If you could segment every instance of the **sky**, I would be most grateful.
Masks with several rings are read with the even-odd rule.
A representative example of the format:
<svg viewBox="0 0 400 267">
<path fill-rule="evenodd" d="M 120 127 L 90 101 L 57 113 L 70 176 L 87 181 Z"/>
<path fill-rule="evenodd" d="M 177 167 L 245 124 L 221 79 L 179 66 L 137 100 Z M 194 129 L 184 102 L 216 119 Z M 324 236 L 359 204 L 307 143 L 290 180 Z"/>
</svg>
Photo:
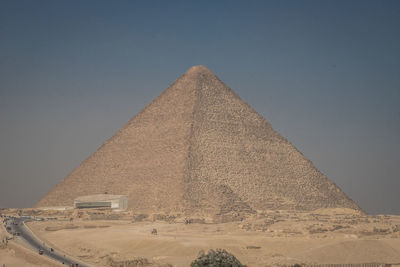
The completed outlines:
<svg viewBox="0 0 400 267">
<path fill-rule="evenodd" d="M 400 214 L 400 1 L 160 1 L 62 1 L 44 0 L 38 1 L 0 0 L 0 207 L 31 207 L 128 121 L 193 65 L 205 65 L 272 124 L 273 128 L 290 141 L 322 172 L 335 183 L 366 212 L 373 214 Z"/>
</svg>

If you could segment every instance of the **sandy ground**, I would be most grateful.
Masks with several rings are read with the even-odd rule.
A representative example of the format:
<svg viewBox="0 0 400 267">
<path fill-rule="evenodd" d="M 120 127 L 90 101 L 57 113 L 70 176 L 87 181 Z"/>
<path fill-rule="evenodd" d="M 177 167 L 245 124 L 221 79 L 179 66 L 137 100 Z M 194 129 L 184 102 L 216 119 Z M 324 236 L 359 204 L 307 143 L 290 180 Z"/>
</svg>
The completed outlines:
<svg viewBox="0 0 400 267">
<path fill-rule="evenodd" d="M 4 249 L 0 249 L 0 266 L 3 266 L 5 264 L 6 267 L 20 267 L 24 266 L 31 267 L 46 267 L 63 266 L 56 263 L 43 257 L 44 256 L 39 256 L 35 253 L 27 249 L 13 243 L 9 243 L 8 248 Z"/>
<path fill-rule="evenodd" d="M 32 222 L 28 224 L 34 232 L 57 248 L 61 248 L 71 255 L 100 266 L 108 266 L 111 258 L 114 262 L 144 258 L 157 265 L 169 263 L 175 266 L 188 266 L 197 256 L 200 250 L 223 248 L 234 254 L 241 262 L 250 266 L 259 266 L 300 263 L 306 264 L 359 263 L 400 263 L 400 216 L 369 216 L 344 210 L 322 210 L 311 213 L 271 212 L 258 213 L 244 221 L 219 224 L 209 223 L 194 223 L 186 224 L 178 220 L 170 221 L 155 220 L 150 218 L 140 222 L 133 220 L 91 220 L 87 218 L 68 220 L 58 220 L 42 222 Z M 157 229 L 158 235 L 150 234 L 153 228 Z"/>
</svg>

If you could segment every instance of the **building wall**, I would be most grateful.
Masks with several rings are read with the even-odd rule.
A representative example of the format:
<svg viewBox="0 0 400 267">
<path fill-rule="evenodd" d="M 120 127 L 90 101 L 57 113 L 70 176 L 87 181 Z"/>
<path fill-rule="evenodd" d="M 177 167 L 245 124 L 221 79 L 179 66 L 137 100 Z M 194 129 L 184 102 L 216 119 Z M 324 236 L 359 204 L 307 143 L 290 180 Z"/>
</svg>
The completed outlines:
<svg viewBox="0 0 400 267">
<path fill-rule="evenodd" d="M 98 201 L 94 202 L 87 201 L 89 202 L 75 202 L 74 205 L 75 208 L 101 208 L 106 207 L 104 208 L 111 207 L 112 209 L 112 206 L 110 202 L 108 201 Z"/>
<path fill-rule="evenodd" d="M 127 209 L 128 203 L 127 197 L 123 196 L 122 195 L 119 199 L 119 209 L 123 210 Z"/>
<path fill-rule="evenodd" d="M 124 210 L 127 209 L 127 205 L 128 201 L 126 196 L 121 196 L 120 197 L 113 199 L 104 200 L 92 201 L 74 201 L 74 208 L 107 208 Z"/>
<path fill-rule="evenodd" d="M 113 200 L 111 200 L 111 208 L 114 209 L 119 209 L 120 207 L 119 201 L 120 203 L 119 199 L 120 198 Z"/>
</svg>

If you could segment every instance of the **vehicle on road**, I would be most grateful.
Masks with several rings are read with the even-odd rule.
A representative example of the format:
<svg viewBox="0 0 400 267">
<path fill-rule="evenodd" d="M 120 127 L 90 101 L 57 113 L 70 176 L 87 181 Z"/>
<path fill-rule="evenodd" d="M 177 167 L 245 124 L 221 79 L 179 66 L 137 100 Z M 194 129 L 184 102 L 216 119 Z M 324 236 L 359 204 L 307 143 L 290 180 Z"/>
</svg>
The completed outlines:
<svg viewBox="0 0 400 267">
<path fill-rule="evenodd" d="M 47 247 L 43 241 L 36 238 L 28 231 L 25 230 L 27 227 L 24 222 L 33 220 L 33 217 L 27 218 L 18 218 L 13 218 L 4 224 L 9 233 L 14 235 L 12 238 L 11 235 L 6 237 L 8 240 L 13 239 L 24 241 L 29 244 L 33 251 L 37 253 L 43 257 L 47 257 L 52 259 L 67 266 L 80 267 L 87 265 L 84 263 L 78 265 L 75 260 L 65 255 L 60 255 L 55 249 L 51 247 Z M 12 222 L 16 221 L 17 225 Z M 17 235 L 21 235 L 17 237 Z"/>
</svg>

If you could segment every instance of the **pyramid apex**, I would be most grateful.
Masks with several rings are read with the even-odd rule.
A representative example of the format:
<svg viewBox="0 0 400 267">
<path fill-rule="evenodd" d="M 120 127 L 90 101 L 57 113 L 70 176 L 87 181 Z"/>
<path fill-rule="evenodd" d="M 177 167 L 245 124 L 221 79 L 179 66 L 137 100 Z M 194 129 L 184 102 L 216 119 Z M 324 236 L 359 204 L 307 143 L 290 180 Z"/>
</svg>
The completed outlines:
<svg viewBox="0 0 400 267">
<path fill-rule="evenodd" d="M 202 65 L 194 65 L 196 66 L 192 66 L 186 73 L 187 74 L 197 74 L 206 73 L 210 73 L 216 75 L 213 72 L 206 67 Z"/>
</svg>

